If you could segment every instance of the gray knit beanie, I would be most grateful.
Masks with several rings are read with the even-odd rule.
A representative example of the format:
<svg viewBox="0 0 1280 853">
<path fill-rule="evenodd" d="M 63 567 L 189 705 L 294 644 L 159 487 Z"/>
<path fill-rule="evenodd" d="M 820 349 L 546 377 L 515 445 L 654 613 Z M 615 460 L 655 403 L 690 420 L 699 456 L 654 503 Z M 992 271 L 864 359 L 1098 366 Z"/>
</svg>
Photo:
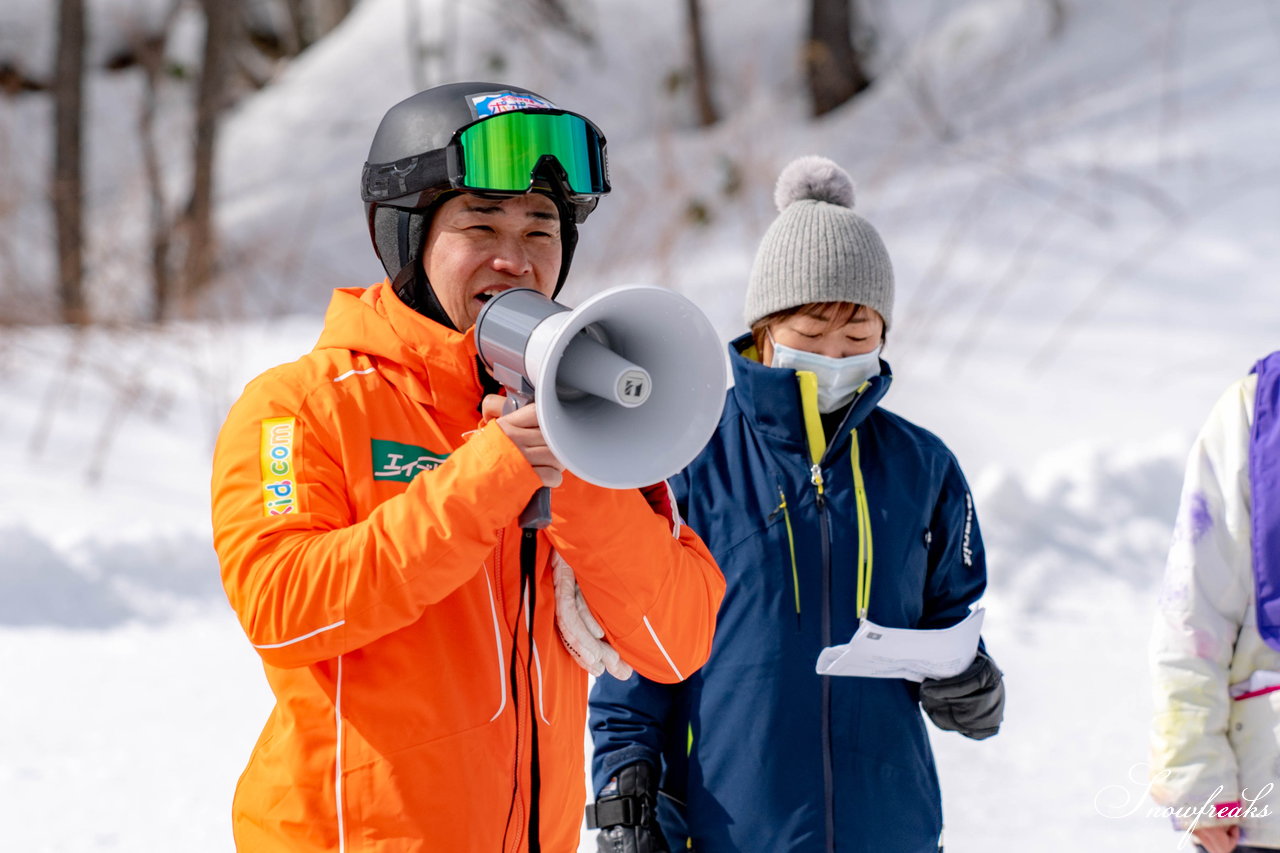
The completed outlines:
<svg viewBox="0 0 1280 853">
<path fill-rule="evenodd" d="M 825 157 L 809 156 L 796 159 L 781 171 L 773 196 L 780 213 L 766 232 L 755 257 L 746 298 L 745 317 L 748 327 L 768 314 L 810 303 L 845 301 L 865 305 L 882 315 L 887 331 L 891 323 L 894 294 L 894 275 L 886 247 L 873 226 L 854 211 L 854 184 L 847 171 Z"/>
</svg>

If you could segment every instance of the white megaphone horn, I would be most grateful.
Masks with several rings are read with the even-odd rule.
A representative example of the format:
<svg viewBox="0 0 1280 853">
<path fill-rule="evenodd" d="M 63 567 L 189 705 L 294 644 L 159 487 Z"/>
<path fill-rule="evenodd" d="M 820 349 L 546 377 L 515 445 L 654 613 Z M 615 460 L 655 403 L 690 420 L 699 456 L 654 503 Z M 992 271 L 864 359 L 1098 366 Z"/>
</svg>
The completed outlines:
<svg viewBox="0 0 1280 853">
<path fill-rule="evenodd" d="M 593 484 L 616 489 L 636 488 L 661 482 L 684 468 L 702 450 L 716 428 L 723 407 L 728 377 L 720 340 L 704 314 L 687 297 L 659 287 L 628 286 L 603 291 L 572 310 L 531 289 L 511 289 L 495 295 L 482 307 L 473 333 L 479 357 L 508 391 L 507 412 L 533 400 L 543 435 L 556 458 L 572 473 Z M 550 523 L 549 490 L 542 488 L 519 519 L 523 527 L 543 527 Z"/>
</svg>

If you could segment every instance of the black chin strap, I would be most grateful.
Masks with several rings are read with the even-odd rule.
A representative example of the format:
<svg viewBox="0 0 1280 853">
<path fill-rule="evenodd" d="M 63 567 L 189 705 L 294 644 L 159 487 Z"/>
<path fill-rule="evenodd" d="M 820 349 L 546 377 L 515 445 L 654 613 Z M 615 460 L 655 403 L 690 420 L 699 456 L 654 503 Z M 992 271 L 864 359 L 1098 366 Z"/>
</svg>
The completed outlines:
<svg viewBox="0 0 1280 853">
<path fill-rule="evenodd" d="M 420 260 L 411 260 L 403 265 L 391 283 L 393 291 L 408 307 L 451 330 L 458 331 L 439 301 L 424 271 Z"/>
</svg>

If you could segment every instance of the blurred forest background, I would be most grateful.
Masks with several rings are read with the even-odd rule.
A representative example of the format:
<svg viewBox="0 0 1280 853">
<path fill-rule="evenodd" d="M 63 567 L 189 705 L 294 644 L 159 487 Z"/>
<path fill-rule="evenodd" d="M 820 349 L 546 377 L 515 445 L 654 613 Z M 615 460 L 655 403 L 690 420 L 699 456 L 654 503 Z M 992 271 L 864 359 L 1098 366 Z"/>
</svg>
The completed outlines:
<svg viewBox="0 0 1280 853">
<path fill-rule="evenodd" d="M 360 0 L 38 0 L 47 10 L 41 15 L 29 0 L 10 0 L 0 23 L 0 103 L 22 101 L 39 122 L 9 123 L 4 130 L 46 140 L 48 166 L 33 173 L 20 148 L 0 138 L 0 225 L 20 216 L 29 223 L 0 241 L 0 323 L 158 322 L 201 315 L 202 297 L 247 260 L 226 252 L 217 228 L 219 132 L 225 116 L 244 98 L 271 85 L 282 69 L 341 25 Z M 852 0 L 805 0 L 809 25 L 793 47 L 795 63 L 802 68 L 812 117 L 834 110 L 873 84 L 877 46 L 873 15 Z M 404 26 L 388 27 L 389 48 L 407 52 L 415 91 L 451 79 L 475 58 L 459 59 L 457 4 L 406 0 Z M 683 45 L 683 61 L 662 80 L 672 100 L 686 100 L 693 125 L 707 129 L 719 121 L 714 64 L 707 52 L 702 0 L 679 0 L 681 18 L 668 39 Z M 477 0 L 506 22 L 507 38 L 535 40 L 553 32 L 585 52 L 595 46 L 594 19 L 585 0 Z M 88 152 L 104 146 L 115 150 L 113 191 L 134 195 L 133 224 L 97 215 L 112 208 L 96 195 L 105 184 L 88 173 L 99 164 Z M 98 87 L 128 87 L 111 132 L 122 135 L 107 143 L 87 101 Z M 132 290 L 131 309 L 93 304 L 90 292 L 115 293 Z M 495 79 L 506 71 L 501 54 L 480 58 Z M 1060 28 L 1066 0 L 1044 0 Z M 695 207 L 687 213 L 693 223 L 711 213 Z"/>
</svg>

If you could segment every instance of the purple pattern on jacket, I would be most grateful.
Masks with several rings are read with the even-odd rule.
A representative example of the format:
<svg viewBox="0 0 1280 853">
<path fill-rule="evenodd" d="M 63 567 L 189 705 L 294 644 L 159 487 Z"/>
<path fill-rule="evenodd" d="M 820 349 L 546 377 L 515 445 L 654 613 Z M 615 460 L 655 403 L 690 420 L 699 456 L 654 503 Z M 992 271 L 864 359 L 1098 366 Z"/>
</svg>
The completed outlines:
<svg viewBox="0 0 1280 853">
<path fill-rule="evenodd" d="M 1254 420 L 1250 438 L 1249 455 L 1249 476 L 1252 498 L 1252 557 L 1255 585 L 1258 630 L 1264 641 L 1273 649 L 1280 651 L 1280 351 L 1261 359 L 1253 368 L 1258 377 Z"/>
<path fill-rule="evenodd" d="M 1196 491 L 1190 498 L 1187 513 L 1188 533 L 1192 543 L 1197 543 L 1213 526 L 1214 522 L 1205 495 L 1200 491 Z"/>
</svg>

